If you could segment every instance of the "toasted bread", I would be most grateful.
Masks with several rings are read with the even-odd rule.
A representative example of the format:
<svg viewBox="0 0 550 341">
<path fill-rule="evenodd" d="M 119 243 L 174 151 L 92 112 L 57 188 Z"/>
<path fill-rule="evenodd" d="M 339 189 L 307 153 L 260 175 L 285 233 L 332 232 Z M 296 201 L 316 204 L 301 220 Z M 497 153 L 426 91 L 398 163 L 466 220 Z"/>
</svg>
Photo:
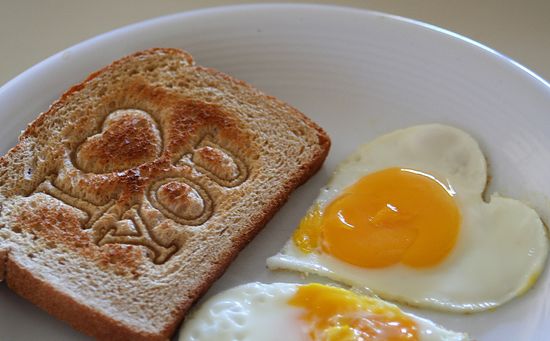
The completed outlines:
<svg viewBox="0 0 550 341">
<path fill-rule="evenodd" d="M 125 57 L 94 73 L 81 83 L 68 90 L 23 132 L 17 145 L 0 159 L 0 276 L 12 290 L 83 332 L 102 340 L 167 340 L 191 306 L 223 272 L 236 255 L 256 234 L 285 201 L 293 189 L 308 179 L 323 163 L 331 142 L 322 129 L 295 109 L 245 83 L 215 70 L 195 65 L 190 55 L 178 49 L 151 49 Z"/>
</svg>

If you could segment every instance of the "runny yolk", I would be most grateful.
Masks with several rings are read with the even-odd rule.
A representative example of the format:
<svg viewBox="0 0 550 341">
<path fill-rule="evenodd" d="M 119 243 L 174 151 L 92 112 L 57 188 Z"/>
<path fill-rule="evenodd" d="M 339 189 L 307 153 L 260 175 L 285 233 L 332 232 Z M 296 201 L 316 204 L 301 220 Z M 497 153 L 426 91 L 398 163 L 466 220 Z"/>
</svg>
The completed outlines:
<svg viewBox="0 0 550 341">
<path fill-rule="evenodd" d="M 319 284 L 307 284 L 299 287 L 297 291 L 289 301 L 290 305 L 304 309 L 301 319 L 306 322 L 308 335 L 311 340 L 320 341 L 342 341 L 385 340 L 389 341 L 406 340 L 418 340 L 416 323 L 403 313 L 395 306 L 386 304 L 376 299 L 365 296 L 361 296 L 347 290 Z"/>
<path fill-rule="evenodd" d="M 441 261 L 449 254 L 456 242 L 460 226 L 460 213 L 454 198 L 454 192 L 432 176 L 415 170 L 398 168 L 389 168 L 365 176 L 346 189 L 322 211 L 316 205 L 303 219 L 293 237 L 295 244 L 304 252 L 308 253 L 320 247 L 322 251 L 348 263 L 367 268 L 377 268 L 389 266 L 400 262 L 416 268 L 433 266 Z"/>
</svg>

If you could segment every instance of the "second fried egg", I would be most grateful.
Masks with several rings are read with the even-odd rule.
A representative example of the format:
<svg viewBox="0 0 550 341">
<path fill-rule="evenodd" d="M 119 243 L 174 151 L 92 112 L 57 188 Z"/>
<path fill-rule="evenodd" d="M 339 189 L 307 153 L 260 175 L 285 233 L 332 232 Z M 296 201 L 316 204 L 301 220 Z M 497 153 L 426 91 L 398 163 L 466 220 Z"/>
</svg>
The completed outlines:
<svg viewBox="0 0 550 341">
<path fill-rule="evenodd" d="M 350 285 L 369 288 L 382 297 L 419 306 L 451 311 L 478 311 L 493 308 L 524 292 L 533 284 L 543 268 L 548 252 L 548 241 L 544 225 L 535 211 L 519 201 L 492 195 L 489 202 L 483 202 L 482 193 L 487 182 L 486 161 L 476 141 L 463 131 L 449 126 L 434 124 L 407 128 L 383 136 L 363 146 L 339 167 L 282 251 L 268 260 L 268 266 L 273 269 L 282 268 L 323 275 Z"/>
<path fill-rule="evenodd" d="M 467 334 L 450 331 L 426 319 L 404 312 L 396 306 L 378 299 L 335 287 L 313 283 L 304 285 L 288 283 L 249 283 L 225 291 L 211 298 L 193 312 L 184 324 L 180 332 L 180 341 L 367 341 L 464 341 L 471 340 Z"/>
</svg>

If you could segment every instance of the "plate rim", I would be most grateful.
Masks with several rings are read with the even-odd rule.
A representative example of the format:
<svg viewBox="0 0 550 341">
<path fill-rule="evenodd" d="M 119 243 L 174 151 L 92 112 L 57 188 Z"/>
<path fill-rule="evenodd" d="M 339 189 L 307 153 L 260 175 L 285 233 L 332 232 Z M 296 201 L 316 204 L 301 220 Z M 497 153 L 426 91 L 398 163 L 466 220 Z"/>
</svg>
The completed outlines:
<svg viewBox="0 0 550 341">
<path fill-rule="evenodd" d="M 95 44 L 99 41 L 104 40 L 128 33 L 145 27 L 166 24 L 171 21 L 184 20 L 189 17 L 208 16 L 219 14 L 225 15 L 237 12 L 267 10 L 306 10 L 321 12 L 337 12 L 355 15 L 363 15 L 388 19 L 397 22 L 403 23 L 421 28 L 450 37 L 456 41 L 472 48 L 477 48 L 486 52 L 498 61 L 508 64 L 515 71 L 527 76 L 534 84 L 550 94 L 550 82 L 545 79 L 530 69 L 507 55 L 473 39 L 447 29 L 423 21 L 402 16 L 368 9 L 342 5 L 305 3 L 258 3 L 254 4 L 237 4 L 216 6 L 196 9 L 168 14 L 150 18 L 116 28 L 99 34 L 67 47 L 55 53 L 33 65 L 9 80 L 0 87 L 0 101 L 2 100 L 3 94 L 23 80 L 28 76 L 47 68 L 49 63 L 55 63 L 58 59 L 62 59 L 65 54 L 74 49 L 81 49 L 89 45 Z"/>
</svg>

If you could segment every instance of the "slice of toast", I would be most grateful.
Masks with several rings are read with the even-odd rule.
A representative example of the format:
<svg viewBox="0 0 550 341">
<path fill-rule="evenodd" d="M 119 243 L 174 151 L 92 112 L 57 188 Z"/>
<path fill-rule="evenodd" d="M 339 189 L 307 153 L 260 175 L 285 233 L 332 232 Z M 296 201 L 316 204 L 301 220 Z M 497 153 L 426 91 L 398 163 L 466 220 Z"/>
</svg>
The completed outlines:
<svg viewBox="0 0 550 341">
<path fill-rule="evenodd" d="M 293 189 L 308 179 L 323 163 L 331 142 L 323 130 L 294 108 L 218 71 L 194 65 L 191 55 L 176 49 L 151 49 L 128 56 L 90 75 L 86 80 L 70 89 L 22 133 L 19 143 L 0 159 L 0 280 L 5 280 L 12 290 L 83 332 L 102 340 L 168 340 L 190 307 L 223 272 L 236 255 L 256 234 L 285 201 Z"/>
</svg>

